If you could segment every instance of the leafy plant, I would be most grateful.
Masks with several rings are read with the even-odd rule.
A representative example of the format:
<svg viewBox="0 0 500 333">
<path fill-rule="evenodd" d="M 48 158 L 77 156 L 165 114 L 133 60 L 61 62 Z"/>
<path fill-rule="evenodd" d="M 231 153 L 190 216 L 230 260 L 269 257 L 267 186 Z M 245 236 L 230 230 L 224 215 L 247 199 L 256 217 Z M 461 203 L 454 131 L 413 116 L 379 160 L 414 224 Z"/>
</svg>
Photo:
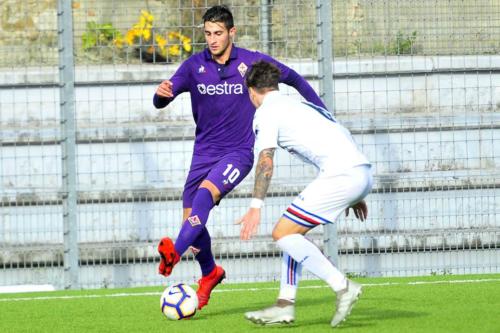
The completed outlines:
<svg viewBox="0 0 500 333">
<path fill-rule="evenodd" d="M 348 50 L 349 54 L 364 55 L 372 55 L 376 54 L 385 55 L 397 55 L 414 54 L 416 50 L 417 31 L 414 31 L 410 34 L 405 34 L 399 30 L 395 37 L 388 41 L 370 40 L 366 40 L 368 39 L 359 37 L 351 42 Z"/>
<path fill-rule="evenodd" d="M 98 46 L 107 46 L 112 45 L 114 40 L 118 38 L 122 38 L 120 31 L 113 27 L 112 23 L 104 23 L 100 24 L 93 21 L 86 23 L 86 31 L 82 35 L 82 47 L 85 51 L 89 50 Z"/>
<path fill-rule="evenodd" d="M 139 55 L 144 56 L 146 61 L 161 61 L 170 60 L 192 52 L 192 46 L 190 38 L 177 31 L 163 32 L 159 32 L 153 27 L 155 18 L 149 11 L 142 10 L 138 22 L 133 25 L 124 36 L 119 36 L 113 40 L 114 44 L 120 49 L 125 45 L 139 49 Z"/>
<path fill-rule="evenodd" d="M 398 32 L 395 40 L 390 48 L 391 53 L 394 54 L 398 55 L 407 54 L 413 54 L 414 52 L 414 47 L 417 37 L 417 31 L 413 31 L 411 34 L 407 35 L 403 34 L 403 32 L 399 31 Z"/>
<path fill-rule="evenodd" d="M 122 55 L 125 53 L 115 51 L 134 49 L 142 61 L 152 62 L 171 61 L 176 58 L 179 58 L 192 52 L 192 44 L 190 38 L 177 31 L 161 31 L 154 27 L 155 17 L 148 11 L 142 10 L 138 20 L 124 35 L 110 23 L 104 23 L 100 24 L 92 21 L 87 23 L 85 32 L 82 36 L 82 47 L 84 51 L 90 51 L 100 46 L 104 46 L 111 47 L 112 55 Z"/>
</svg>

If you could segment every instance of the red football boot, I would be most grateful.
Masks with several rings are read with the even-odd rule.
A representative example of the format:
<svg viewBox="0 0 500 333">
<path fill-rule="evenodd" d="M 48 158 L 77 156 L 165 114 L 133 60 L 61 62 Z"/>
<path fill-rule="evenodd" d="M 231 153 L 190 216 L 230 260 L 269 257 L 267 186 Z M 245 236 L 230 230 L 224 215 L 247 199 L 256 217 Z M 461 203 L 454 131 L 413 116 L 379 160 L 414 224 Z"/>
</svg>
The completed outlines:
<svg viewBox="0 0 500 333">
<path fill-rule="evenodd" d="M 199 288 L 198 286 L 197 294 L 199 302 L 198 303 L 198 309 L 202 309 L 206 305 L 207 305 L 212 291 L 225 277 L 225 273 L 224 269 L 220 266 L 216 266 L 207 276 L 203 276 L 198 282 Z"/>
<path fill-rule="evenodd" d="M 167 277 L 171 274 L 173 267 L 180 261 L 180 257 L 177 253 L 175 249 L 173 241 L 170 238 L 166 237 L 160 240 L 158 247 L 158 251 L 161 258 L 159 266 L 159 274 L 163 275 Z"/>
</svg>

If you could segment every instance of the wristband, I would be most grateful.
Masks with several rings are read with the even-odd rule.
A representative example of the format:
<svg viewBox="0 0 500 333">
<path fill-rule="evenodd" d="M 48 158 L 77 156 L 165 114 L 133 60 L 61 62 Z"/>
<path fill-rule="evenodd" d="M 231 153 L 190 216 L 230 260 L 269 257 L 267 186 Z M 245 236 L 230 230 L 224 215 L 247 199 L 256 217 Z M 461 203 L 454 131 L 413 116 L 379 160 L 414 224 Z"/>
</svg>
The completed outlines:
<svg viewBox="0 0 500 333">
<path fill-rule="evenodd" d="M 252 198 L 250 204 L 250 208 L 256 208 L 260 209 L 262 206 L 264 202 L 263 200 L 256 198 Z"/>
</svg>

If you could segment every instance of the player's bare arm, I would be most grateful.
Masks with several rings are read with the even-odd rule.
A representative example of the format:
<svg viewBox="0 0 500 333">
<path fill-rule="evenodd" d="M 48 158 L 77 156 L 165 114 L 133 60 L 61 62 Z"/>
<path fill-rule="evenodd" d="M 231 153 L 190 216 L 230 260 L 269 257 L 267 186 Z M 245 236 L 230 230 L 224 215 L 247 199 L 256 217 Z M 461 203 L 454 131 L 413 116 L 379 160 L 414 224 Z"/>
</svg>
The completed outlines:
<svg viewBox="0 0 500 333">
<path fill-rule="evenodd" d="M 254 200 L 262 202 L 266 195 L 273 173 L 273 162 L 275 147 L 262 150 L 259 154 L 259 158 L 256 167 L 255 179 L 253 195 Z M 260 223 L 261 213 L 260 205 L 253 205 L 253 203 L 247 212 L 237 223 L 241 224 L 240 238 L 243 240 L 248 240 L 257 233 L 257 230 Z"/>
<path fill-rule="evenodd" d="M 167 80 L 164 80 L 158 87 L 156 91 L 156 94 L 162 97 L 166 97 L 169 98 L 173 97 L 173 93 L 172 88 L 173 85 L 171 81 Z"/>
<path fill-rule="evenodd" d="M 275 148 L 269 148 L 261 151 L 259 157 L 256 168 L 255 181 L 254 186 L 253 197 L 263 200 L 265 197 L 272 177 L 273 171 L 273 160 L 274 156 Z"/>
</svg>

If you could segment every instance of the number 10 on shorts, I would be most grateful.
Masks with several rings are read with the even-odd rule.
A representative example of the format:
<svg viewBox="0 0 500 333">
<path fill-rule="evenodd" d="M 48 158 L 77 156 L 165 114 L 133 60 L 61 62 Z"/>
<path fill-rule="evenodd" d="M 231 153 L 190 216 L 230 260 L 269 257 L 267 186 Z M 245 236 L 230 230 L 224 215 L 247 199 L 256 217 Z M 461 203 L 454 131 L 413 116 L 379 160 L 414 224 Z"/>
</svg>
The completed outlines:
<svg viewBox="0 0 500 333">
<path fill-rule="evenodd" d="M 236 168 L 233 168 L 233 164 L 227 164 L 227 167 L 223 173 L 223 176 L 228 176 L 227 179 L 228 182 L 232 184 L 233 183 L 235 182 L 240 175 L 240 171 Z"/>
</svg>

